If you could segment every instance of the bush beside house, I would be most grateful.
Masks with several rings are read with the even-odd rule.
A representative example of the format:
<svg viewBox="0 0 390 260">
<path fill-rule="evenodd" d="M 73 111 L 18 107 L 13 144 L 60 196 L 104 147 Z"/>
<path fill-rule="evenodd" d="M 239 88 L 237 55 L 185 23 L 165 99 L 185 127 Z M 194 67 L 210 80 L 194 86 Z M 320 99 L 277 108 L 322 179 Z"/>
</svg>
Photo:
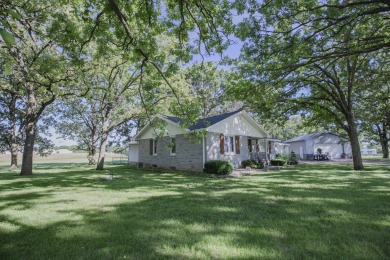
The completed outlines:
<svg viewBox="0 0 390 260">
<path fill-rule="evenodd" d="M 275 160 L 281 160 L 285 161 L 286 164 L 291 165 L 297 165 L 298 163 L 298 158 L 294 151 L 291 151 L 290 155 L 286 154 L 281 154 L 277 155 Z M 273 162 L 275 163 L 279 166 L 280 162 Z M 271 165 L 273 165 L 272 163 L 271 161 Z"/>
<path fill-rule="evenodd" d="M 274 160 L 270 160 L 271 167 L 272 166 L 284 166 L 286 163 L 286 161 L 282 159 L 272 159 Z"/>
<path fill-rule="evenodd" d="M 264 168 L 264 164 L 261 162 L 257 162 L 254 160 L 246 160 L 242 162 L 242 167 L 244 168 L 248 167 L 256 169 L 260 169 Z"/>
<path fill-rule="evenodd" d="M 229 162 L 220 160 L 211 160 L 213 161 L 208 161 L 205 163 L 204 172 L 210 174 L 222 175 L 226 175 L 232 173 L 233 169 L 233 165 Z"/>
</svg>

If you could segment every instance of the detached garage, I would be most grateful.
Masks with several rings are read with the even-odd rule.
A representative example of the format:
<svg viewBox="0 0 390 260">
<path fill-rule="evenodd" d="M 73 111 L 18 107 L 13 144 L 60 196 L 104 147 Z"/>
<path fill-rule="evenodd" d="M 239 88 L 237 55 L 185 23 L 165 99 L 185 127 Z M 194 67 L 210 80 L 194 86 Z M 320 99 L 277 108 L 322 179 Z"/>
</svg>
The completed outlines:
<svg viewBox="0 0 390 260">
<path fill-rule="evenodd" d="M 294 151 L 301 159 L 306 160 L 313 160 L 315 154 L 317 154 L 318 149 L 322 149 L 322 154 L 328 154 L 331 159 L 336 159 L 343 158 L 351 156 L 351 146 L 346 140 L 341 138 L 337 135 L 329 132 L 318 132 L 297 137 L 290 139 L 284 142 L 290 144 L 289 149 L 290 151 Z"/>
</svg>

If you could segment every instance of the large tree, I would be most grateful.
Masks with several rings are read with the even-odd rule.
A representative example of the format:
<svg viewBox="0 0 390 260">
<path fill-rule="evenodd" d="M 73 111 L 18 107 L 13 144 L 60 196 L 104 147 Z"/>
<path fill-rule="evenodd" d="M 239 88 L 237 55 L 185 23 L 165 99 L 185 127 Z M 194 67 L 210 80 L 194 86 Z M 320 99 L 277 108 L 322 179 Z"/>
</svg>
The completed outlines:
<svg viewBox="0 0 390 260">
<path fill-rule="evenodd" d="M 73 35 L 70 35 L 74 15 L 61 9 L 61 3 L 52 1 L 3 1 L 3 7 L 19 15 L 13 19 L 5 19 L 3 23 L 15 38 L 17 43 L 10 45 L 5 42 L 1 42 L 1 47 L 5 49 L 7 54 L 6 58 L 10 61 L 12 68 L 9 73 L 13 83 L 18 85 L 18 89 L 17 94 L 24 104 L 25 109 L 24 114 L 24 127 L 25 131 L 24 135 L 23 158 L 21 170 L 21 175 L 32 175 L 32 164 L 37 125 L 47 107 L 51 105 L 58 96 L 62 95 L 70 90 L 70 86 L 65 87 L 64 84 L 75 77 L 74 69 L 70 62 L 70 55 L 65 51 L 65 47 L 62 43 L 67 41 Z M 12 92 L 12 86 L 6 90 Z"/>
<path fill-rule="evenodd" d="M 113 130 L 127 121 L 135 119 L 138 115 L 138 108 L 136 95 L 138 80 L 140 76 L 140 72 L 136 70 L 133 66 L 127 66 L 119 61 L 114 62 L 116 63 L 106 67 L 106 71 L 101 73 L 99 76 L 95 73 L 94 77 L 101 77 L 95 82 L 100 82 L 99 89 L 95 91 L 94 100 L 99 103 L 99 109 L 101 121 L 101 134 L 100 138 L 99 155 L 96 170 L 103 170 L 105 160 L 107 143 L 109 135 Z"/>
<path fill-rule="evenodd" d="M 68 97 L 67 99 L 61 100 L 55 103 L 54 113 L 52 117 L 52 121 L 57 133 L 61 135 L 64 138 L 76 141 L 78 146 L 75 149 L 88 152 L 88 162 L 91 166 L 96 164 L 96 156 L 101 128 L 101 122 L 100 113 L 97 102 L 92 99 L 84 97 Z"/>
<path fill-rule="evenodd" d="M 20 107 L 20 101 L 18 96 L 13 92 L 10 93 L 4 92 L 0 94 L 0 120 L 1 118 L 0 127 L 1 127 L 0 140 L 1 145 L 5 150 L 9 150 L 11 153 L 11 159 L 10 168 L 13 169 L 17 168 L 18 164 L 18 154 L 23 141 L 23 136 L 24 124 L 23 120 L 24 118 L 22 113 L 23 107 Z"/>
<path fill-rule="evenodd" d="M 358 135 L 360 117 L 356 116 L 359 104 L 357 101 L 358 94 L 364 86 L 364 70 L 367 66 L 369 59 L 356 55 L 354 56 L 348 56 L 329 62 L 319 62 L 305 67 L 298 73 L 291 73 L 282 80 L 279 78 L 274 79 L 267 83 L 259 81 L 247 80 L 241 84 L 241 87 L 234 90 L 235 96 L 249 103 L 251 108 L 257 111 L 265 117 L 270 118 L 277 121 L 296 113 L 304 113 L 310 118 L 312 122 L 320 122 L 323 124 L 335 125 L 344 131 L 349 138 L 352 148 L 352 154 L 355 170 L 363 170 L 363 165 L 360 150 Z"/>
<path fill-rule="evenodd" d="M 388 55 L 380 55 L 380 56 L 370 61 L 370 72 L 365 79 L 367 83 L 366 86 L 371 86 L 362 89 L 358 94 L 359 110 L 359 114 L 361 118 L 362 126 L 366 137 L 379 143 L 381 146 L 384 158 L 389 158 L 390 127 L 390 89 L 389 76 Z"/>
<path fill-rule="evenodd" d="M 243 99 L 249 100 L 270 117 L 278 115 L 277 111 L 287 112 L 282 117 L 288 116 L 288 113 L 304 112 L 313 117 L 320 118 L 326 122 L 336 124 L 348 134 L 352 147 L 353 153 L 354 169 L 363 170 L 358 137 L 358 119 L 356 115 L 356 98 L 363 79 L 364 69 L 368 68 L 369 60 L 376 55 L 376 50 L 388 51 L 388 38 L 386 30 L 388 22 L 389 5 L 384 1 L 368 1 L 353 3 L 349 2 L 311 1 L 282 1 L 250 2 L 236 1 L 239 13 L 247 13 L 245 17 L 238 27 L 237 35 L 244 41 L 244 45 L 241 57 L 240 69 L 241 75 L 247 79 L 246 91 L 236 91 Z M 255 94 L 257 98 L 251 98 L 250 94 Z"/>
<path fill-rule="evenodd" d="M 10 168 L 15 170 L 18 166 L 18 156 L 19 152 L 24 151 L 23 146 L 25 137 L 24 110 L 24 106 L 23 102 L 15 92 L 8 93 L 4 90 L 0 95 L 0 146 L 2 150 L 10 151 Z M 42 156 L 45 156 L 51 153 L 54 145 L 52 141 L 47 138 L 50 134 L 47 126 L 44 122 L 36 127 L 36 138 L 33 151 Z"/>
<path fill-rule="evenodd" d="M 188 84 L 190 95 L 194 96 L 198 104 L 198 108 L 201 112 L 201 117 L 206 117 L 228 112 L 241 108 L 241 103 L 228 100 L 225 92 L 230 77 L 229 72 L 218 68 L 217 65 L 210 62 L 204 62 L 202 63 L 197 63 L 190 67 L 185 69 L 182 73 L 184 74 L 185 80 Z"/>
</svg>

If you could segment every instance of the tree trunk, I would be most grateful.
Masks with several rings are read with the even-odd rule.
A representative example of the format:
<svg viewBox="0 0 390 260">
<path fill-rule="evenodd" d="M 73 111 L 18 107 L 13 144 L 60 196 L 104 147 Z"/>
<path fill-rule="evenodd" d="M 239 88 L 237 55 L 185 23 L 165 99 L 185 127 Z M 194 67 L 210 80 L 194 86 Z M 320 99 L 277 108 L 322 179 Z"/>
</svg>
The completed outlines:
<svg viewBox="0 0 390 260">
<path fill-rule="evenodd" d="M 37 103 L 32 83 L 26 83 L 26 88 L 28 92 L 28 101 L 26 110 L 25 131 L 26 136 L 25 137 L 24 147 L 23 152 L 22 165 L 20 175 L 32 175 L 33 161 L 33 155 L 35 139 L 36 129 L 36 125 L 37 119 L 35 114 L 37 106 Z"/>
<path fill-rule="evenodd" d="M 102 129 L 102 134 L 100 147 L 99 154 L 98 162 L 96 170 L 103 170 L 104 168 L 104 162 L 106 153 L 106 149 L 108 136 L 108 118 L 104 118 Z"/>
<path fill-rule="evenodd" d="M 26 122 L 27 123 L 26 128 L 26 138 L 25 138 L 23 154 L 22 165 L 20 175 L 32 175 L 33 157 L 34 146 L 35 140 L 35 131 L 36 129 L 35 122 L 36 121 L 31 119 Z"/>
<path fill-rule="evenodd" d="M 384 141 L 386 142 L 381 143 L 383 155 L 383 158 L 389 158 L 389 145 L 388 141 Z"/>
<path fill-rule="evenodd" d="M 364 170 L 361 153 L 360 147 L 357 130 L 353 119 L 349 119 L 351 120 L 348 120 L 349 131 L 348 132 L 351 145 L 352 151 L 353 164 L 354 170 Z"/>
<path fill-rule="evenodd" d="M 88 155 L 89 165 L 95 165 L 96 163 L 95 157 L 96 155 L 96 149 L 94 145 L 95 144 L 91 144 L 91 146 L 90 146 Z"/>
<path fill-rule="evenodd" d="M 381 134 L 380 135 L 380 141 L 382 149 L 383 154 L 383 158 L 389 158 L 389 142 L 387 134 L 386 124 L 385 122 L 381 125 L 383 125 L 383 129 Z"/>
<path fill-rule="evenodd" d="M 9 108 L 10 110 L 10 140 L 11 156 L 11 160 L 10 169 L 16 169 L 17 167 L 17 163 L 18 147 L 16 135 L 16 118 L 15 113 L 16 115 L 15 109 L 16 103 L 16 99 L 13 95 L 12 98 L 11 103 Z"/>
<path fill-rule="evenodd" d="M 15 169 L 17 168 L 18 152 L 18 145 L 16 143 L 12 143 L 11 148 L 11 162 L 10 169 Z"/>
</svg>

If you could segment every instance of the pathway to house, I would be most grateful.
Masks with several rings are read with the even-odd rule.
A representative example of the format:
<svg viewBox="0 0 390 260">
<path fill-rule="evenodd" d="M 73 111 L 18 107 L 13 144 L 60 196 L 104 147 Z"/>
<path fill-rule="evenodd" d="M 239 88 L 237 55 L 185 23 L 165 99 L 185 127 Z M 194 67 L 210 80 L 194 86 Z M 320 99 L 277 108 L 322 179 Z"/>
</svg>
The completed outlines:
<svg viewBox="0 0 390 260">
<path fill-rule="evenodd" d="M 256 174 L 267 174 L 271 171 L 277 170 L 281 168 L 291 167 L 295 167 L 293 166 L 286 166 L 282 167 L 278 166 L 265 166 L 265 168 L 263 169 L 241 169 L 243 168 L 238 169 L 234 169 L 234 170 L 230 175 L 224 176 L 230 178 L 239 177 Z"/>
</svg>

